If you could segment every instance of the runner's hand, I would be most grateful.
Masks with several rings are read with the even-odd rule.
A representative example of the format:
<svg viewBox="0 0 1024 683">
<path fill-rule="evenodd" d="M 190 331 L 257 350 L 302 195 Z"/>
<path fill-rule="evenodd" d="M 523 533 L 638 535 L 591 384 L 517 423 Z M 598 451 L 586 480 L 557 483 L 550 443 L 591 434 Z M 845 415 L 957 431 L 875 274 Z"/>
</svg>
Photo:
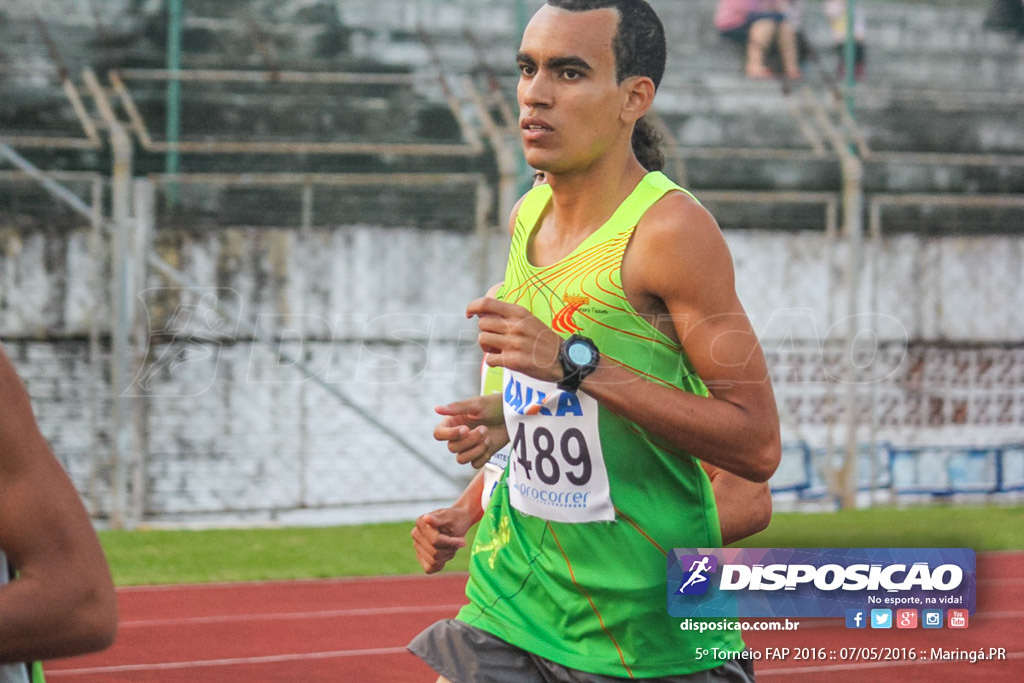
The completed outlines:
<svg viewBox="0 0 1024 683">
<path fill-rule="evenodd" d="M 503 446 L 510 441 L 503 415 L 501 397 L 498 393 L 486 396 L 480 396 L 434 408 L 443 418 L 434 429 L 433 435 L 436 440 L 447 442 L 449 451 L 455 454 L 457 461 L 461 464 L 471 463 L 473 467 L 479 469 Z"/>
<path fill-rule="evenodd" d="M 473 516 L 469 511 L 459 507 L 443 508 L 421 515 L 416 521 L 411 533 L 416 553 L 416 558 L 427 574 L 435 573 L 443 569 L 447 562 L 453 558 L 459 549 L 466 546 L 466 534 L 473 524 Z"/>
<path fill-rule="evenodd" d="M 485 362 L 492 367 L 498 366 L 517 371 L 539 380 L 557 382 L 563 379 L 564 372 L 559 361 L 559 352 L 562 341 L 561 337 L 524 307 L 491 298 L 485 297 L 472 301 L 467 308 L 467 317 L 477 316 L 480 333 L 477 341 L 486 354 Z"/>
</svg>

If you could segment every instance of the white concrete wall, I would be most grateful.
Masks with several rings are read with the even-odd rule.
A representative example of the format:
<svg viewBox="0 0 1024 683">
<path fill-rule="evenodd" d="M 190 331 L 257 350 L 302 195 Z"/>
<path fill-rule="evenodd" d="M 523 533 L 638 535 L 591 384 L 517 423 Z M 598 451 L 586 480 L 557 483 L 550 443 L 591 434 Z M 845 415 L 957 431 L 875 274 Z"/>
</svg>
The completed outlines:
<svg viewBox="0 0 1024 683">
<path fill-rule="evenodd" d="M 145 455 L 129 472 L 139 472 L 146 518 L 157 521 L 212 520 L 345 521 L 409 517 L 452 498 L 472 472 L 456 465 L 443 447 L 432 442 L 433 406 L 475 392 L 479 372 L 474 325 L 462 315 L 466 302 L 502 276 L 505 242 L 496 229 L 482 269 L 478 239 L 464 234 L 363 226 L 317 231 L 303 237 L 296 231 L 236 229 L 196 236 L 161 235 L 156 251 L 201 286 L 183 290 L 152 274 L 141 297 L 152 338 L 145 372 L 124 389 L 144 411 Z M 1004 237 L 929 239 L 905 236 L 868 246 L 857 331 L 878 336 L 854 350 L 864 359 L 859 436 L 913 445 L 1024 440 L 1024 355 L 999 351 L 1024 339 L 1024 240 Z M 86 339 L 91 306 L 107 321 L 106 291 L 92 296 L 84 231 L 59 236 L 0 230 L 0 337 L 27 381 L 44 431 L 97 514 L 108 513 L 111 474 L 108 354 L 91 362 Z M 850 357 L 845 328 L 844 249 L 819 234 L 729 233 L 739 292 L 770 359 L 787 441 L 822 446 L 842 444 L 844 360 Z M 242 318 L 223 321 L 209 309 L 216 301 L 242 309 Z M 304 357 L 320 384 L 295 369 L 296 356 Z M 780 475 L 780 482 L 801 476 L 795 460 Z M 907 350 L 907 345 L 955 349 L 947 354 Z M 367 422 L 352 405 L 374 416 L 384 427 Z M 981 352 L 956 352 L 964 344 L 982 348 Z"/>
<path fill-rule="evenodd" d="M 230 337 L 252 337 L 258 315 L 272 327 L 280 324 L 318 339 L 378 337 L 380 326 L 405 326 L 418 330 L 417 335 L 449 336 L 459 332 L 464 303 L 504 275 L 505 239 L 496 229 L 485 246 L 474 236 L 437 231 L 352 227 L 315 232 L 306 237 L 290 230 L 228 229 L 198 236 L 159 237 L 156 251 L 197 283 L 242 306 L 244 320 L 232 322 Z M 879 332 L 885 340 L 909 339 L 962 343 L 1012 343 L 1024 338 L 1024 239 L 1002 236 L 931 238 L 903 235 L 865 246 L 859 313 L 885 319 Z M 795 335 L 800 338 L 823 337 L 847 315 L 845 246 L 818 233 L 727 232 L 726 237 L 734 256 L 738 292 L 758 332 L 768 338 Z M 92 306 L 101 320 L 107 319 L 106 291 L 93 294 L 85 231 L 64 234 L 0 231 L 0 337 L 79 336 L 87 335 Z M 155 332 L 178 305 L 189 304 L 176 293 L 179 288 L 151 272 L 143 299 Z M 487 253 L 485 266 L 477 256 Z"/>
</svg>

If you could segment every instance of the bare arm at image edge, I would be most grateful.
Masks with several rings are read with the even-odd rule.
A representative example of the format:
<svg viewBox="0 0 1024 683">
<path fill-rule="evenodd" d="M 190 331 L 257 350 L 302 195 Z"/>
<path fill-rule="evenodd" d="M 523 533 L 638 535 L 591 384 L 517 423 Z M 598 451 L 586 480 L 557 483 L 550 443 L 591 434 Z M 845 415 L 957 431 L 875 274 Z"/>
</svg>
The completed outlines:
<svg viewBox="0 0 1024 683">
<path fill-rule="evenodd" d="M 0 395 L 4 399 L 0 416 L 0 547 L 18 578 L 0 587 L 0 663 L 21 662 L 70 656 L 103 649 L 113 642 L 117 627 L 116 596 L 108 564 L 87 513 L 70 479 L 51 451 L 36 422 L 27 392 L 10 361 L 0 348 Z"/>
</svg>

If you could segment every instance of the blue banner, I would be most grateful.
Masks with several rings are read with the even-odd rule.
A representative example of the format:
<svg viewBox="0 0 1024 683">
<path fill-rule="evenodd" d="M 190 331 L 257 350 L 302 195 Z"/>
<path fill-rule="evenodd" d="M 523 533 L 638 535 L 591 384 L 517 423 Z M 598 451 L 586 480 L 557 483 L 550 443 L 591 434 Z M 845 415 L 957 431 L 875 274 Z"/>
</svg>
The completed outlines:
<svg viewBox="0 0 1024 683">
<path fill-rule="evenodd" d="M 906 548 L 792 548 L 710 549 L 675 549 L 668 554 L 667 581 L 667 608 L 672 617 L 845 617 L 848 610 L 895 609 L 931 609 L 976 611 L 976 556 L 972 549 Z"/>
</svg>

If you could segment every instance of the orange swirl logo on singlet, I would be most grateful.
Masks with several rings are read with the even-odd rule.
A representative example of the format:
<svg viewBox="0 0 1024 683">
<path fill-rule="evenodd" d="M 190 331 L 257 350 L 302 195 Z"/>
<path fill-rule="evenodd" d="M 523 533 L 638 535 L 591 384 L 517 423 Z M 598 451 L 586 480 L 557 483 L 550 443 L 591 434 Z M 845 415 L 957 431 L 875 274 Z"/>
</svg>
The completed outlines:
<svg viewBox="0 0 1024 683">
<path fill-rule="evenodd" d="M 565 294 L 563 297 L 563 303 L 566 304 L 554 317 L 552 321 L 552 327 L 555 331 L 565 333 L 572 334 L 578 332 L 581 328 L 574 323 L 573 316 L 581 307 L 590 303 L 590 298 L 586 296 Z"/>
</svg>

